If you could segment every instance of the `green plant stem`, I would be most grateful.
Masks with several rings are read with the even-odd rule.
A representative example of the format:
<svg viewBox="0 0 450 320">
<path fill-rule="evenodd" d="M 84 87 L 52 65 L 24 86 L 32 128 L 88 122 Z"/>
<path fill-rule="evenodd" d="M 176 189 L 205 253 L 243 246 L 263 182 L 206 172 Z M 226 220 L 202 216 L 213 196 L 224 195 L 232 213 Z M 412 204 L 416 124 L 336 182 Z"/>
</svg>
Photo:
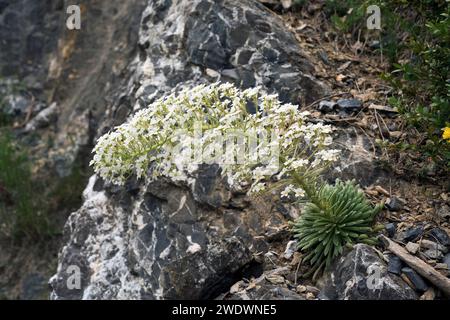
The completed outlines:
<svg viewBox="0 0 450 320">
<path fill-rule="evenodd" d="M 316 205 L 318 207 L 323 210 L 324 209 L 322 203 L 319 198 L 318 195 L 316 188 L 317 184 L 315 181 L 311 183 L 311 181 L 306 181 L 306 179 L 297 173 L 296 172 L 292 172 L 292 176 L 295 182 L 302 187 L 310 201 Z"/>
</svg>

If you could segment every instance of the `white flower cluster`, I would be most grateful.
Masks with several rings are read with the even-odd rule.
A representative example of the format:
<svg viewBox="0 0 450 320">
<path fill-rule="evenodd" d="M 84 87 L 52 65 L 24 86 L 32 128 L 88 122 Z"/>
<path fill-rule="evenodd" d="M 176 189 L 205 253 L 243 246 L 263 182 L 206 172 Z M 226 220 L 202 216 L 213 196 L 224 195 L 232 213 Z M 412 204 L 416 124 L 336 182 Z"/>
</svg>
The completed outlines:
<svg viewBox="0 0 450 320">
<path fill-rule="evenodd" d="M 285 197 L 289 197 L 292 194 L 294 194 L 296 198 L 301 198 L 305 196 L 305 192 L 302 188 L 296 187 L 292 184 L 290 184 L 281 192 L 281 196 Z"/>
<path fill-rule="evenodd" d="M 309 113 L 299 111 L 296 105 L 280 103 L 277 95 L 268 95 L 258 87 L 241 91 L 230 83 L 217 83 L 208 86 L 202 85 L 159 99 L 147 108 L 138 112 L 127 122 L 99 139 L 93 151 L 95 153 L 91 164 L 101 177 L 116 184 L 123 184 L 130 175 L 152 179 L 162 176 L 168 177 L 175 181 L 180 180 L 189 181 L 201 163 L 215 163 L 220 166 L 230 185 L 236 188 L 251 185 L 250 191 L 257 192 L 264 190 L 268 179 L 275 176 L 289 184 L 291 174 L 295 173 L 304 176 L 318 172 L 337 159 L 338 151 L 326 149 L 332 143 L 331 126 L 308 122 Z M 302 189 L 288 186 L 282 195 L 294 194 L 298 197 L 305 195 Z"/>
</svg>

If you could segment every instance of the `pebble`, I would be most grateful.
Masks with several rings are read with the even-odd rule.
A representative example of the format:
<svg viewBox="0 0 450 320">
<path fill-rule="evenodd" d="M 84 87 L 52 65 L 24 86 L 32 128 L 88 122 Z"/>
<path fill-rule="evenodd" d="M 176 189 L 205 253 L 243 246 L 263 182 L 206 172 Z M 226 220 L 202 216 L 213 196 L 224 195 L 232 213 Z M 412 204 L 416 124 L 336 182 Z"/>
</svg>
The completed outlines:
<svg viewBox="0 0 450 320">
<path fill-rule="evenodd" d="M 388 272 L 398 275 L 400 275 L 403 266 L 403 262 L 402 261 L 399 257 L 395 256 L 391 256 L 388 263 L 388 269 L 387 267 Z"/>
<path fill-rule="evenodd" d="M 446 246 L 450 246 L 450 238 L 448 234 L 443 229 L 439 228 L 434 228 L 430 231 L 430 235 L 442 245 Z"/>
<path fill-rule="evenodd" d="M 375 40 L 373 41 L 371 41 L 369 45 L 370 48 L 375 49 L 379 49 L 381 47 L 380 42 L 381 41 Z"/>
<path fill-rule="evenodd" d="M 292 0 L 281 0 L 281 3 L 284 9 L 289 9 L 292 5 Z"/>
<path fill-rule="evenodd" d="M 424 231 L 422 226 L 414 228 L 412 228 L 408 229 L 405 234 L 405 236 L 403 240 L 406 242 L 413 241 L 422 236 L 423 232 Z"/>
<path fill-rule="evenodd" d="M 309 291 L 306 295 L 306 299 L 309 300 L 314 300 L 316 298 L 314 294 L 310 292 Z"/>
<path fill-rule="evenodd" d="M 387 223 L 386 225 L 385 223 L 385 228 L 389 237 L 391 238 L 394 237 L 396 230 L 396 225 L 393 223 Z"/>
<path fill-rule="evenodd" d="M 319 110 L 326 113 L 326 112 L 330 112 L 333 111 L 336 105 L 336 103 L 332 101 L 328 101 L 324 100 L 319 103 L 318 110 Z"/>
<path fill-rule="evenodd" d="M 434 300 L 435 298 L 435 292 L 433 288 L 431 286 L 420 298 L 420 300 Z"/>
<path fill-rule="evenodd" d="M 445 263 L 438 263 L 435 265 L 435 269 L 448 270 L 449 268 L 449 266 Z"/>
<path fill-rule="evenodd" d="M 450 207 L 446 205 L 445 205 L 437 209 L 437 214 L 440 218 L 445 219 L 449 217 L 450 217 Z"/>
<path fill-rule="evenodd" d="M 307 291 L 307 287 L 303 285 L 298 285 L 296 289 L 297 292 L 299 293 L 303 293 Z"/>
<path fill-rule="evenodd" d="M 362 102 L 360 100 L 356 99 L 341 99 L 337 101 L 337 106 L 341 109 L 352 112 L 354 111 L 358 111 L 362 106 Z"/>
<path fill-rule="evenodd" d="M 447 248 L 444 246 L 437 243 L 436 242 L 425 239 L 424 239 L 420 242 L 420 246 L 426 249 L 429 249 L 444 252 L 442 253 L 447 253 Z"/>
<path fill-rule="evenodd" d="M 283 257 L 288 260 L 291 259 L 294 254 L 297 250 L 297 241 L 295 240 L 291 240 L 293 241 L 289 241 L 286 246 Z"/>
<path fill-rule="evenodd" d="M 429 259 L 435 260 L 439 260 L 443 258 L 444 256 L 442 252 L 438 250 L 433 249 L 429 249 L 423 252 L 423 254 Z"/>
<path fill-rule="evenodd" d="M 329 65 L 330 61 L 329 63 L 329 59 L 327 53 L 323 50 L 319 52 L 319 56 L 324 63 L 328 65 Z"/>
<path fill-rule="evenodd" d="M 396 197 L 388 198 L 385 204 L 386 208 L 391 211 L 398 211 L 402 210 L 404 206 L 403 202 Z"/>
<path fill-rule="evenodd" d="M 205 70 L 207 75 L 211 77 L 216 78 L 220 76 L 220 73 L 212 69 L 208 68 L 206 68 L 206 70 Z"/>
<path fill-rule="evenodd" d="M 406 245 L 406 250 L 412 254 L 416 254 L 418 251 L 420 247 L 420 245 L 416 243 L 410 242 L 409 241 Z"/>
<path fill-rule="evenodd" d="M 402 268 L 402 273 L 406 275 L 406 276 L 410 281 L 413 285 L 415 290 L 420 292 L 424 292 L 428 290 L 428 286 L 419 274 L 418 274 L 412 269 L 408 267 L 404 267 L 406 268 Z"/>
</svg>

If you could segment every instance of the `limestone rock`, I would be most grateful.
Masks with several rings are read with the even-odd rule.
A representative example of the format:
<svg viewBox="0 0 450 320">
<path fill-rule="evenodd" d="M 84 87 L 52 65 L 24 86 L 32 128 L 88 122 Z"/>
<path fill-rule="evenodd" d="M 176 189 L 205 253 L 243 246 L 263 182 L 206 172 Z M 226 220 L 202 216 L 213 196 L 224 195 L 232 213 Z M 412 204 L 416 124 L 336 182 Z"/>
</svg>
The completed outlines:
<svg viewBox="0 0 450 320">
<path fill-rule="evenodd" d="M 387 271 L 386 264 L 370 246 L 362 244 L 357 244 L 352 251 L 343 256 L 335 262 L 321 280 L 321 292 L 318 298 L 327 299 L 360 300 L 409 300 L 418 298 L 414 291 L 399 277 Z"/>
</svg>

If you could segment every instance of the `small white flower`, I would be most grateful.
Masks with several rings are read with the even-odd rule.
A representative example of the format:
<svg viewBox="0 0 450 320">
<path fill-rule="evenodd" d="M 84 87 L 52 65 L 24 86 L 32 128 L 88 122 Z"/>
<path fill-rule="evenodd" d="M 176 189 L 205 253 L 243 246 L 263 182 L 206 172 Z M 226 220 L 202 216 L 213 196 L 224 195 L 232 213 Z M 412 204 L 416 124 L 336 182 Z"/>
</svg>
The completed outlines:
<svg viewBox="0 0 450 320">
<path fill-rule="evenodd" d="M 309 160 L 305 159 L 298 159 L 300 160 L 296 160 L 292 161 L 291 165 L 290 166 L 291 169 L 297 169 L 305 166 L 309 164 Z"/>
<path fill-rule="evenodd" d="M 305 196 L 305 192 L 302 188 L 296 187 L 292 184 L 290 184 L 281 192 L 281 196 L 284 197 L 289 197 L 293 193 L 296 198 L 301 198 Z"/>
<path fill-rule="evenodd" d="M 340 150 L 332 149 L 328 150 L 322 150 L 317 153 L 317 157 L 318 157 L 324 161 L 331 161 L 329 162 L 336 161 L 338 158 L 338 156 L 340 152 Z"/>
<path fill-rule="evenodd" d="M 251 189 L 251 193 L 258 193 L 264 190 L 265 190 L 265 183 L 258 183 L 254 185 Z"/>
<path fill-rule="evenodd" d="M 284 197 L 289 197 L 290 193 L 293 192 L 294 188 L 295 188 L 294 185 L 291 184 L 289 185 L 281 192 L 281 196 Z"/>
<path fill-rule="evenodd" d="M 305 195 L 305 191 L 301 188 L 296 188 L 292 191 L 294 191 L 295 197 L 300 198 L 304 197 Z"/>
</svg>

